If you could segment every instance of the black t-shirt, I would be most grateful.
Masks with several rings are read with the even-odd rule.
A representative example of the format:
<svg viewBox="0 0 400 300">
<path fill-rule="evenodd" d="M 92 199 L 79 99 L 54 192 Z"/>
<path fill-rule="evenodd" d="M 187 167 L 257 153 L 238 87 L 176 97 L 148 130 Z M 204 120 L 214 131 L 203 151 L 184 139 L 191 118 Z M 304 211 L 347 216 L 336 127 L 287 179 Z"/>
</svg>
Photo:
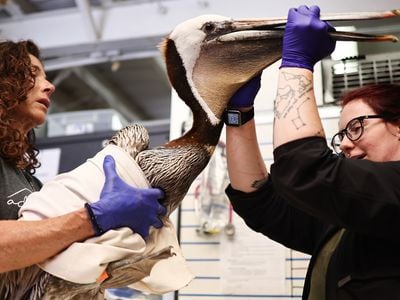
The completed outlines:
<svg viewBox="0 0 400 300">
<path fill-rule="evenodd" d="M 7 220 L 18 219 L 18 212 L 29 194 L 40 189 L 40 183 L 37 179 L 26 172 L 16 168 L 11 164 L 7 162 L 2 158 L 0 158 L 0 220 Z"/>
<path fill-rule="evenodd" d="M 18 212 L 20 208 L 24 203 L 29 194 L 40 189 L 41 185 L 39 180 L 28 173 L 16 168 L 11 164 L 6 162 L 0 156 L 0 220 L 7 220 L 18 219 Z M 0 280 L 7 288 L 0 284 L 0 299 L 16 299 L 13 293 L 17 290 L 20 293 L 18 299 L 31 299 L 30 296 L 38 291 L 38 285 L 43 284 L 40 278 L 43 274 L 42 270 L 36 266 L 32 266 L 25 268 L 23 272 L 18 270 L 0 274 Z M 18 284 L 23 281 L 22 288 Z M 10 292 L 14 296 L 10 296 Z"/>
</svg>

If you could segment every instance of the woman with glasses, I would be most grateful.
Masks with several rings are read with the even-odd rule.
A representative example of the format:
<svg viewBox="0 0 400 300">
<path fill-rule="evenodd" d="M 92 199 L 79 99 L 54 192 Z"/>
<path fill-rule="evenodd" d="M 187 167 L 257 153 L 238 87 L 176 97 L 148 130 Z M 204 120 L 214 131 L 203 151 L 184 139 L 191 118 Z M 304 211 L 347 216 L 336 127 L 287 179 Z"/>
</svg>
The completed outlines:
<svg viewBox="0 0 400 300">
<path fill-rule="evenodd" d="M 392 84 L 382 84 L 378 85 L 369 85 L 347 93 L 341 99 L 342 110 L 340 119 L 339 128 L 343 128 L 332 137 L 331 145 L 335 152 L 351 158 L 364 158 L 375 161 L 385 161 L 394 159 L 393 155 L 399 151 L 399 145 L 400 103 L 400 86 Z"/>
<path fill-rule="evenodd" d="M 400 299 L 400 89 L 399 85 L 377 85 L 364 87 L 346 94 L 342 99 L 342 108 L 339 125 L 339 131 L 332 140 L 332 146 L 339 156 L 328 146 L 318 111 L 313 90 L 313 67 L 315 63 L 332 52 L 335 44 L 328 32 L 335 30 L 327 23 L 319 20 L 319 7 L 300 7 L 289 11 L 283 42 L 282 61 L 274 110 L 274 163 L 268 173 L 258 146 L 254 119 L 238 127 L 227 126 L 227 163 L 231 183 L 226 191 L 235 211 L 243 218 L 249 227 L 288 247 L 311 255 L 303 292 L 303 299 L 316 300 L 334 300 L 360 299 L 365 300 Z M 234 95 L 229 105 L 245 113 L 252 108 L 255 93 L 260 88 L 258 75 Z"/>
</svg>

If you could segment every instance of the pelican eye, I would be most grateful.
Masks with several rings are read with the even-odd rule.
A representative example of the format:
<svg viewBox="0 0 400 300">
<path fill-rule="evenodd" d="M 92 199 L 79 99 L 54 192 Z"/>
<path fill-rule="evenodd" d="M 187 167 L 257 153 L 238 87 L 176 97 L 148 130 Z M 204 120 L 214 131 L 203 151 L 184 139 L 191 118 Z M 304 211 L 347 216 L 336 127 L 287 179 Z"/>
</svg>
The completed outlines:
<svg viewBox="0 0 400 300">
<path fill-rule="evenodd" d="M 216 27 L 215 24 L 211 23 L 212 22 L 208 22 L 204 24 L 203 27 L 203 31 L 208 32 L 206 33 L 210 33 L 214 31 Z"/>
</svg>

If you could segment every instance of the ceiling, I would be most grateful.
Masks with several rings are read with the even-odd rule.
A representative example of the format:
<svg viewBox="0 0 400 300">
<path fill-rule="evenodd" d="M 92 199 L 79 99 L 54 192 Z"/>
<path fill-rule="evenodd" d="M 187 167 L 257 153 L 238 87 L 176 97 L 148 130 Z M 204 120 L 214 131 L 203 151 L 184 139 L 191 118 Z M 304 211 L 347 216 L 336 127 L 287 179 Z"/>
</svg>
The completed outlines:
<svg viewBox="0 0 400 300">
<path fill-rule="evenodd" d="M 41 47 L 44 64 L 49 78 L 56 86 L 56 91 L 52 97 L 50 115 L 65 112 L 111 108 L 119 112 L 128 122 L 137 121 L 168 123 L 171 114 L 170 107 L 171 91 L 162 58 L 156 47 L 173 27 L 180 22 L 194 16 L 207 13 L 214 13 L 237 17 L 262 17 L 286 15 L 287 9 L 308 1 L 298 1 L 282 0 L 280 6 L 270 6 L 266 0 L 229 0 L 230 6 L 226 5 L 227 1 L 217 0 L 0 0 L 0 39 L 32 39 Z M 327 12 L 386 10 L 400 7 L 398 0 L 387 0 L 378 10 L 376 0 L 335 1 L 329 4 L 320 0 Z M 394 33 L 399 31 L 400 24 L 398 20 L 359 23 L 364 32 L 377 32 Z M 399 48 L 390 48 L 389 51 L 395 51 Z"/>
<path fill-rule="evenodd" d="M 112 108 L 118 112 L 126 121 L 130 122 L 135 120 L 150 121 L 167 124 L 170 116 L 170 104 L 171 90 L 162 59 L 157 50 L 157 45 L 162 39 L 162 34 L 154 37 L 137 38 L 133 41 L 129 39 L 113 41 L 101 41 L 100 39 L 96 42 L 71 44 L 65 47 L 42 47 L 42 55 L 49 80 L 57 87 L 51 98 L 50 116 L 57 113 Z M 105 9 L 111 5 L 120 5 L 130 1 L 116 0 L 93 0 L 87 2 L 87 7 L 82 9 L 77 6 L 86 1 L 62 0 L 0 0 L 0 27 L 25 18 L 30 18 L 34 20 L 42 15 L 59 13 L 60 18 L 67 17 L 68 12 L 97 9 Z"/>
</svg>

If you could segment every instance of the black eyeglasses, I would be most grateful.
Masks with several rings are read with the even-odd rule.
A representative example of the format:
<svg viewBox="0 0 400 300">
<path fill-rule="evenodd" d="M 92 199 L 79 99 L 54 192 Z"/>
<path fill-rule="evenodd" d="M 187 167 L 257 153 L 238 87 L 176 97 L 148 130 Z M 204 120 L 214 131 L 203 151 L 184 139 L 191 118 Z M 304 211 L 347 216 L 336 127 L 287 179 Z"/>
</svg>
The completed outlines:
<svg viewBox="0 0 400 300">
<path fill-rule="evenodd" d="M 341 153 L 340 145 L 343 140 L 345 135 L 346 135 L 348 139 L 354 142 L 361 138 L 363 134 L 364 130 L 364 125 L 363 123 L 365 119 L 382 118 L 384 117 L 381 115 L 366 115 L 364 116 L 360 116 L 353 119 L 348 122 L 345 128 L 340 131 L 334 135 L 331 141 L 331 145 L 333 149 L 337 154 Z"/>
</svg>

